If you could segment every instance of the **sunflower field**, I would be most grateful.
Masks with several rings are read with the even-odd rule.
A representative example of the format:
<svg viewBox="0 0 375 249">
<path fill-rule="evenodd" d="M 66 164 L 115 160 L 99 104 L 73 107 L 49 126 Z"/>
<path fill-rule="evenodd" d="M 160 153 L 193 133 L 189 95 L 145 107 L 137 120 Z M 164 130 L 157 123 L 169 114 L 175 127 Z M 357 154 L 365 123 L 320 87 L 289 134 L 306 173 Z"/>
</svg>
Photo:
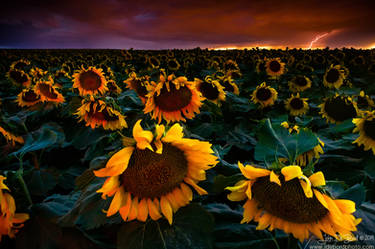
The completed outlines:
<svg viewBox="0 0 375 249">
<path fill-rule="evenodd" d="M 302 248 L 375 248 L 375 50 L 335 49 L 305 50 L 297 49 L 275 50 L 256 49 L 246 50 L 211 50 L 198 48 L 190 50 L 0 50 L 0 248 L 48 249 L 53 248 L 189 249 Z"/>
</svg>

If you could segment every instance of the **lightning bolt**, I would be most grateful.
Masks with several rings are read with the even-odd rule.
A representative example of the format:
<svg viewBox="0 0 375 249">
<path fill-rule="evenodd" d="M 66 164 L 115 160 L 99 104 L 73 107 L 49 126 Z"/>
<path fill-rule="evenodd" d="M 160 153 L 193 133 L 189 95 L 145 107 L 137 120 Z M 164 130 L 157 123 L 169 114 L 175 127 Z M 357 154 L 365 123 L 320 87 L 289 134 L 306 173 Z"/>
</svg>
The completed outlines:
<svg viewBox="0 0 375 249">
<path fill-rule="evenodd" d="M 315 43 L 322 38 L 328 35 L 330 33 L 325 33 L 321 35 L 317 35 L 310 43 L 309 47 L 306 49 L 311 49 L 314 43 Z"/>
</svg>

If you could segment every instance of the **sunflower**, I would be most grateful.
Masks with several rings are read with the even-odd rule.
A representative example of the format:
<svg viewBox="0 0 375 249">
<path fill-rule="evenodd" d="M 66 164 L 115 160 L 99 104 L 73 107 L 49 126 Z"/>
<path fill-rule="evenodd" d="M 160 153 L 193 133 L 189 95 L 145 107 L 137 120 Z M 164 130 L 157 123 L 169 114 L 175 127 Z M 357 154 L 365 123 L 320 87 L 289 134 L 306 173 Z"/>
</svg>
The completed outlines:
<svg viewBox="0 0 375 249">
<path fill-rule="evenodd" d="M 208 100 L 218 105 L 220 105 L 220 101 L 225 101 L 226 95 L 224 89 L 224 88 L 217 80 L 213 80 L 210 76 L 207 76 L 204 81 L 203 81 L 199 79 L 195 79 L 195 84 L 197 89 L 202 95 L 204 97 Z"/>
<path fill-rule="evenodd" d="M 118 86 L 114 80 L 108 80 L 107 82 L 107 86 L 110 93 L 119 94 L 122 92 L 122 89 Z"/>
<path fill-rule="evenodd" d="M 82 69 L 76 72 L 73 76 L 73 80 L 74 84 L 73 83 L 73 88 L 78 88 L 79 92 L 81 96 L 88 95 L 94 95 L 99 93 L 102 94 L 108 90 L 107 86 L 107 82 L 105 77 L 101 68 L 97 69 L 98 68 L 90 66 L 86 70 L 82 65 Z"/>
<path fill-rule="evenodd" d="M 268 59 L 267 58 L 265 68 L 266 66 L 266 71 L 267 75 L 271 76 L 272 78 L 276 78 L 284 74 L 285 70 L 285 63 L 281 62 L 280 58 L 271 58 L 273 59 Z"/>
<path fill-rule="evenodd" d="M 205 142 L 194 139 L 183 138 L 183 128 L 178 124 L 174 124 L 166 133 L 163 125 L 156 125 L 154 134 L 150 131 L 144 131 L 140 124 L 142 120 L 138 120 L 133 128 L 134 145 L 123 148 L 111 157 L 104 168 L 93 172 L 98 177 L 109 177 L 97 192 L 102 194 L 103 200 L 108 196 L 114 196 L 107 212 L 107 217 L 119 212 L 124 221 L 139 220 L 145 222 L 149 215 L 152 220 L 158 220 L 163 216 L 172 224 L 173 215 L 179 208 L 187 205 L 193 199 L 192 187 L 201 195 L 208 193 L 196 184 L 206 179 L 205 171 L 218 164 L 217 157 L 213 155 L 210 142 Z"/>
<path fill-rule="evenodd" d="M 222 78 L 223 79 L 219 81 L 222 86 L 224 87 L 224 91 L 232 92 L 233 93 L 237 95 L 239 95 L 239 89 L 237 85 L 232 78 L 233 77 L 227 76 L 226 76 Z"/>
<path fill-rule="evenodd" d="M 7 178 L 1 175 L 0 176 L 0 207 L 1 205 L 0 214 L 0 242 L 3 235 L 7 235 L 11 238 L 14 238 L 19 229 L 23 227 L 22 223 L 29 219 L 29 215 L 25 213 L 15 213 L 16 209 L 15 201 L 10 192 L 9 188 L 4 184 L 4 180 Z"/>
<path fill-rule="evenodd" d="M 295 92 L 300 92 L 304 91 L 309 88 L 311 88 L 311 80 L 307 77 L 302 75 L 298 75 L 298 76 L 293 77 L 291 81 L 288 82 L 289 87 L 290 91 Z"/>
<path fill-rule="evenodd" d="M 148 59 L 148 61 L 152 68 L 159 68 L 160 64 L 159 58 L 158 60 L 155 56 L 150 56 Z"/>
<path fill-rule="evenodd" d="M 203 98 L 199 92 L 195 87 L 195 83 L 188 81 L 186 77 L 180 77 L 176 78 L 173 74 L 167 77 L 164 70 L 162 71 L 159 82 L 152 85 L 149 93 L 147 96 L 148 98 L 144 109 L 144 113 L 148 113 L 152 112 L 152 119 L 157 119 L 160 124 L 162 117 L 168 122 L 173 121 L 186 121 L 185 118 L 192 119 L 195 115 L 195 113 L 200 113 L 199 108 L 201 107 Z"/>
<path fill-rule="evenodd" d="M 127 88 L 134 90 L 138 95 L 140 99 L 141 99 L 143 103 L 146 103 L 147 99 L 148 89 L 150 84 L 149 81 L 149 76 L 147 76 L 137 77 L 136 73 L 135 72 L 131 72 L 128 79 L 123 82 L 127 84 Z"/>
<path fill-rule="evenodd" d="M 20 144 L 24 144 L 24 140 L 23 137 L 19 136 L 17 136 L 13 134 L 12 133 L 7 131 L 3 128 L 0 125 L 0 132 L 6 140 L 12 144 L 12 146 L 16 146 L 15 145 L 16 142 Z"/>
<path fill-rule="evenodd" d="M 21 93 L 18 94 L 16 101 L 20 107 L 25 107 L 25 106 L 29 107 L 41 102 L 41 96 L 35 92 L 33 88 L 29 88 L 27 89 L 23 89 Z"/>
<path fill-rule="evenodd" d="M 266 64 L 264 60 L 259 60 L 261 59 L 257 60 L 256 67 L 256 71 L 258 74 L 264 72 L 266 69 Z"/>
<path fill-rule="evenodd" d="M 314 56 L 314 62 L 319 65 L 321 65 L 325 63 L 326 59 L 322 54 L 316 54 L 318 55 Z"/>
<path fill-rule="evenodd" d="M 106 130 L 111 129 L 109 130 L 114 130 L 118 129 L 127 128 L 127 124 L 124 117 L 121 113 L 110 106 L 102 100 L 97 100 L 92 96 L 89 98 L 83 99 L 82 102 L 81 107 L 78 108 L 76 114 L 79 118 L 79 122 L 85 120 L 86 126 L 90 126 L 93 130 L 97 127 L 102 126 Z"/>
<path fill-rule="evenodd" d="M 357 143 L 359 147 L 360 145 L 364 145 L 364 150 L 370 150 L 370 148 L 375 156 L 375 111 L 367 111 L 365 112 L 364 112 L 362 117 L 358 118 L 354 118 L 352 122 L 356 125 L 356 126 L 353 131 L 354 132 L 359 132 L 359 137 L 352 143 Z"/>
<path fill-rule="evenodd" d="M 263 82 L 262 84 L 256 87 L 252 94 L 252 100 L 255 104 L 259 103 L 260 104 L 260 108 L 264 108 L 265 107 L 274 105 L 275 101 L 276 100 L 278 95 L 277 91 L 273 88 L 269 86 L 266 85 L 266 82 Z"/>
<path fill-rule="evenodd" d="M 313 174 L 308 177 L 304 175 L 300 167 L 296 165 L 287 166 L 282 168 L 281 171 L 273 171 L 248 165 L 244 166 L 240 163 L 238 163 L 240 170 L 247 180 L 242 180 L 238 182 L 232 187 L 226 187 L 232 192 L 228 195 L 228 199 L 232 201 L 240 201 L 245 200 L 243 216 L 241 223 L 247 223 L 253 220 L 258 223 L 257 230 L 262 230 L 267 228 L 271 231 L 275 229 L 280 229 L 287 233 L 290 233 L 302 242 L 310 236 L 310 232 L 322 240 L 323 238 L 322 232 L 331 236 L 339 240 L 355 240 L 355 236 L 351 233 L 357 230 L 356 225 L 361 222 L 361 219 L 357 219 L 351 214 L 355 212 L 355 202 L 343 199 L 332 199 L 324 190 L 325 181 L 323 173 L 319 171 Z"/>
<path fill-rule="evenodd" d="M 305 166 L 309 164 L 314 159 L 318 159 L 320 158 L 320 154 L 324 154 L 323 148 L 325 144 L 323 144 L 325 143 L 318 138 L 317 138 L 319 143 L 312 149 L 297 156 L 296 161 L 297 164 L 301 166 Z M 281 122 L 281 126 L 289 130 L 289 134 L 294 132 L 299 133 L 300 129 L 298 125 L 294 125 L 292 128 L 286 121 L 282 123 Z M 280 158 L 278 159 L 282 162 L 286 162 L 289 160 L 286 158 Z"/>
<path fill-rule="evenodd" d="M 58 92 L 56 88 L 53 84 L 54 83 L 52 78 L 50 76 L 48 80 L 41 80 L 37 82 L 33 89 L 35 93 L 41 97 L 41 101 L 43 102 L 47 101 L 57 103 L 55 104 L 63 103 L 65 100 L 62 94 Z"/>
<path fill-rule="evenodd" d="M 171 71 L 177 71 L 180 67 L 180 65 L 178 61 L 174 58 L 170 58 L 169 60 L 168 58 L 167 65 L 168 69 Z"/>
<path fill-rule="evenodd" d="M 340 123 L 346 120 L 351 119 L 357 117 L 358 113 L 357 103 L 353 101 L 350 97 L 342 96 L 341 96 L 337 94 L 335 96 L 327 98 L 324 101 L 319 107 L 321 108 L 320 115 L 321 113 L 322 117 L 327 119 L 327 122 L 336 123 Z"/>
<path fill-rule="evenodd" d="M 6 75 L 7 77 L 14 85 L 19 86 L 28 87 L 31 85 L 31 81 L 29 75 L 24 72 L 23 70 L 15 69 L 10 69 L 7 73 Z"/>
<path fill-rule="evenodd" d="M 63 77 L 67 78 L 70 78 L 69 74 L 63 69 L 61 69 L 57 70 L 54 74 L 55 78 L 65 78 Z"/>
<path fill-rule="evenodd" d="M 353 66 L 361 67 L 365 65 L 365 60 L 363 56 L 361 55 L 358 56 L 352 60 L 352 63 L 355 65 Z"/>
<path fill-rule="evenodd" d="M 239 70 L 239 68 L 237 62 L 234 61 L 230 59 L 228 60 L 224 63 L 224 67 L 225 71 L 228 71 L 233 70 L 231 71 Z"/>
<path fill-rule="evenodd" d="M 295 116 L 301 116 L 307 113 L 309 106 L 307 102 L 308 98 L 301 98 L 298 92 L 295 97 L 293 94 L 292 94 L 290 98 L 285 101 L 285 108 L 289 111 L 290 115 Z"/>
<path fill-rule="evenodd" d="M 323 85 L 329 88 L 334 88 L 338 89 L 344 82 L 345 76 L 345 72 L 340 65 L 333 66 L 333 64 L 331 64 L 330 68 L 327 70 L 323 78 Z"/>
<path fill-rule="evenodd" d="M 46 71 L 37 67 L 33 67 L 30 71 L 30 75 L 31 75 L 35 83 L 35 81 L 38 81 L 40 80 L 48 74 L 48 71 Z"/>
<path fill-rule="evenodd" d="M 25 70 L 25 66 L 26 67 L 30 65 L 30 61 L 29 61 L 25 59 L 21 59 L 19 60 L 18 60 L 12 63 L 10 67 L 12 69 L 21 70 Z"/>
<path fill-rule="evenodd" d="M 241 74 L 240 70 L 228 70 L 226 73 L 226 77 L 231 77 L 233 79 L 238 79 L 242 77 L 242 72 Z"/>
<path fill-rule="evenodd" d="M 374 102 L 371 98 L 371 97 L 365 94 L 364 91 L 360 91 L 360 93 L 357 97 L 357 104 L 358 108 L 363 109 L 367 109 L 374 108 L 375 106 Z"/>
</svg>

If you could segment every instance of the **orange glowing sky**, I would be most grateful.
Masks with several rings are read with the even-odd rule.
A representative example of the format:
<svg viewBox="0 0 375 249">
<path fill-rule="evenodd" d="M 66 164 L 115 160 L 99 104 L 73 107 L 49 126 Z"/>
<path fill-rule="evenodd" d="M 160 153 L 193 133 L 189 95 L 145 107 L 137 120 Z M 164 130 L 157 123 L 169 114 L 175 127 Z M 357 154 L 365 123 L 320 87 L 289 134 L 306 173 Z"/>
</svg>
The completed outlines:
<svg viewBox="0 0 375 249">
<path fill-rule="evenodd" d="M 66 0 L 61 2 L 44 0 L 40 1 L 21 0 L 4 2 L 0 11 L 0 47 L 29 48 L 122 48 L 153 49 L 176 48 L 193 48 L 198 46 L 204 48 L 250 48 L 254 47 L 275 48 L 308 48 L 339 47 L 369 48 L 375 44 L 375 2 L 362 0 L 352 1 L 276 1 L 272 0 L 256 1 L 243 0 L 233 1 L 222 0 L 216 1 L 183 1 L 179 0 L 157 1 L 84 0 L 80 1 Z"/>
</svg>

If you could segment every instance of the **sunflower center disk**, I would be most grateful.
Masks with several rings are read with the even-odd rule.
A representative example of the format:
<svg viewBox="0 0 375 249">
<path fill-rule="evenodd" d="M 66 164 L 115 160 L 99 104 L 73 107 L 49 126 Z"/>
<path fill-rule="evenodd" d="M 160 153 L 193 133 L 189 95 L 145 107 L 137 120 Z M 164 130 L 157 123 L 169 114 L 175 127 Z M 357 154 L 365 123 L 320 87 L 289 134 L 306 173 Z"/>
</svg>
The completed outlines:
<svg viewBox="0 0 375 249">
<path fill-rule="evenodd" d="M 27 76 L 24 74 L 18 71 L 16 71 L 12 70 L 10 73 L 10 77 L 16 81 L 18 83 L 22 83 L 27 81 Z"/>
<path fill-rule="evenodd" d="M 33 90 L 28 90 L 30 91 L 25 92 L 22 97 L 23 100 L 27 102 L 32 102 L 40 99 L 40 95 L 39 97 Z"/>
<path fill-rule="evenodd" d="M 219 96 L 219 92 L 217 88 L 212 84 L 206 83 L 208 82 L 204 82 L 200 85 L 199 89 L 201 93 L 202 93 L 204 97 L 210 100 L 216 100 Z"/>
<path fill-rule="evenodd" d="M 370 122 L 370 120 L 366 120 L 365 119 L 364 124 L 363 128 L 366 135 L 367 136 L 374 140 L 375 140 L 375 119 L 371 120 Z"/>
<path fill-rule="evenodd" d="M 40 83 L 39 86 L 40 92 L 45 96 L 51 99 L 56 99 L 58 95 L 54 92 L 54 90 L 51 85 L 43 83 Z"/>
<path fill-rule="evenodd" d="M 270 66 L 270 70 L 274 72 L 279 72 L 281 68 L 281 66 L 279 62 L 275 61 L 271 61 L 269 65 Z"/>
<path fill-rule="evenodd" d="M 130 82 L 131 86 L 136 92 L 139 96 L 144 97 L 148 94 L 147 88 L 143 85 L 141 80 L 135 79 Z"/>
<path fill-rule="evenodd" d="M 302 109 L 304 105 L 303 101 L 299 98 L 293 98 L 290 102 L 290 104 L 293 109 L 298 110 Z"/>
<path fill-rule="evenodd" d="M 170 90 L 169 92 L 165 86 L 161 89 L 160 94 L 159 96 L 155 96 L 154 99 L 156 106 L 158 106 L 161 110 L 166 111 L 172 112 L 173 111 L 178 111 L 187 106 L 190 104 L 192 98 L 192 94 L 189 88 L 185 86 L 179 86 L 181 87 L 177 90 L 174 84 L 170 84 Z"/>
<path fill-rule="evenodd" d="M 168 143 L 163 143 L 163 149 L 162 154 L 158 154 L 147 149 L 143 150 L 135 149 L 130 159 L 128 167 L 121 176 L 121 182 L 126 190 L 138 197 L 143 198 L 150 198 L 159 197 L 172 191 L 177 187 L 178 187 L 185 177 L 187 173 L 188 163 L 183 151 Z"/>
<path fill-rule="evenodd" d="M 295 83 L 299 86 L 305 86 L 307 85 L 307 81 L 306 81 L 305 77 L 298 76 L 295 81 Z"/>
<path fill-rule="evenodd" d="M 315 195 L 311 198 L 306 197 L 298 179 L 294 179 L 286 182 L 281 179 L 282 184 L 281 187 L 277 184 L 269 181 L 269 177 L 261 177 L 256 180 L 252 187 L 253 198 L 258 202 L 258 208 L 261 208 L 265 210 L 269 213 L 284 220 L 296 223 L 309 223 L 319 221 L 329 212 L 318 200 Z"/>
<path fill-rule="evenodd" d="M 324 110 L 327 114 L 327 115 L 335 120 L 340 122 L 351 118 L 356 118 L 357 114 L 356 110 L 351 101 L 346 102 L 345 99 L 339 98 L 335 98 L 331 99 L 328 99 L 325 104 Z"/>
<path fill-rule="evenodd" d="M 81 83 L 81 87 L 86 90 L 94 90 L 99 89 L 102 83 L 100 76 L 96 73 L 92 71 L 86 71 L 88 72 L 84 72 L 80 75 L 79 80 Z"/>
<path fill-rule="evenodd" d="M 336 69 L 330 69 L 327 74 L 326 77 L 326 81 L 330 83 L 334 83 L 339 80 L 340 75 L 339 71 Z"/>
<path fill-rule="evenodd" d="M 262 101 L 264 101 L 268 100 L 271 96 L 271 91 L 267 88 L 259 88 L 256 93 L 256 98 Z"/>
</svg>

